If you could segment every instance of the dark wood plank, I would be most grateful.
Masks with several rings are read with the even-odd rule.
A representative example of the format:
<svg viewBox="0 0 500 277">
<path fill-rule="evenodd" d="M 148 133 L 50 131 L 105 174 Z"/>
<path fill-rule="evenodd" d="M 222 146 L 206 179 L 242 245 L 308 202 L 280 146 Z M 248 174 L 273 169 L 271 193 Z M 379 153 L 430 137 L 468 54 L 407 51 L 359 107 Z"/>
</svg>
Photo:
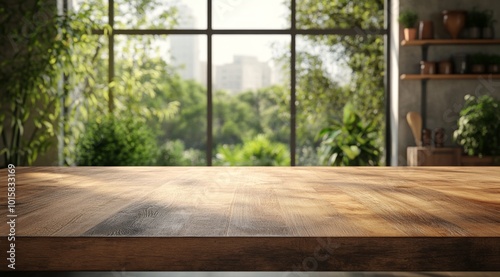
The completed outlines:
<svg viewBox="0 0 500 277">
<path fill-rule="evenodd" d="M 500 247 L 497 238 L 414 238 L 410 240 L 403 238 L 384 238 L 352 237 L 329 238 L 319 237 L 186 237 L 167 238 L 163 237 L 128 237 L 116 238 L 102 237 L 94 238 L 86 237 L 70 238 L 48 237 L 35 238 L 23 237 L 18 240 L 18 268 L 25 270 L 91 270 L 137 271 L 141 270 L 168 271 L 382 271 L 500 271 Z"/>
<path fill-rule="evenodd" d="M 116 167 L 81 167 L 17 168 L 16 181 L 16 226 L 18 267 L 24 270 L 112 270 L 124 267 L 129 270 L 289 270 L 292 266 L 307 263 L 317 250 L 319 238 L 328 238 L 340 244 L 336 258 L 317 266 L 323 270 L 499 270 L 500 242 L 500 167 L 429 167 L 407 168 L 358 167 L 344 168 L 320 167 Z M 0 197 L 1 204 L 6 203 L 6 187 L 2 186 Z M 7 224 L 0 224 L 0 236 L 7 237 Z M 6 205 L 1 205 L 0 215 L 6 219 Z M 0 180 L 6 181 L 6 170 L 0 170 Z M 0 265 L 5 269 L 6 255 L 4 250 Z M 432 266 L 426 263 L 431 256 Z"/>
</svg>

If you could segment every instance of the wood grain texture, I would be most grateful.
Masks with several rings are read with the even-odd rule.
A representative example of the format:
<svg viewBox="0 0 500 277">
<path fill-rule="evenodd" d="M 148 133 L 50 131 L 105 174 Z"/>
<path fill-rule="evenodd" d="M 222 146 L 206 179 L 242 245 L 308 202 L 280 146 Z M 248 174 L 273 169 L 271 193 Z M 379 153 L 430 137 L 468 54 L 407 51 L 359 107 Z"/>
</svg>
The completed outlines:
<svg viewBox="0 0 500 277">
<path fill-rule="evenodd" d="M 318 270 L 500 270 L 500 167 L 453 167 L 387 168 L 363 167 L 338 168 L 326 167 L 40 167 L 17 168 L 16 179 L 16 236 L 19 268 L 26 270 L 200 270 L 289 270 L 306 260 L 306 266 L 312 266 L 315 251 L 322 248 L 321 239 L 334 241 L 337 250 L 330 260 L 318 261 Z M 6 189 L 3 183 L 0 196 L 2 217 L 6 218 Z M 8 235 L 7 224 L 1 224 L 1 237 Z M 1 270 L 6 268 L 5 250 L 2 253 Z M 6 184 L 6 170 L 1 170 L 1 181 Z"/>
</svg>

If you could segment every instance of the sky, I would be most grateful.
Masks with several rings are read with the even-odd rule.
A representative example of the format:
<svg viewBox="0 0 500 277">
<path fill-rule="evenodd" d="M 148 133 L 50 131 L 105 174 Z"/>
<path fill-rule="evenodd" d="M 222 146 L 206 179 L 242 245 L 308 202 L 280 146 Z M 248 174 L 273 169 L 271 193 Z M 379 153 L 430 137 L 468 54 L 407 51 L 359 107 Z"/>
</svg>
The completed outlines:
<svg viewBox="0 0 500 277">
<path fill-rule="evenodd" d="M 279 29 L 289 27 L 286 17 L 287 9 L 282 0 L 213 0 L 213 28 L 242 29 Z M 270 61 L 272 57 L 272 51 L 271 44 L 276 41 L 281 45 L 286 45 L 290 40 L 290 36 L 282 35 L 277 36 L 271 35 L 247 35 L 243 36 L 223 35 L 217 35 L 213 37 L 213 60 L 214 64 L 222 64 L 232 62 L 234 55 L 246 55 L 255 56 L 261 61 Z M 203 29 L 207 28 L 206 19 L 207 7 L 206 0 L 182 0 L 177 3 L 182 3 L 191 9 L 196 20 L 196 28 Z M 206 40 L 200 40 L 200 52 L 200 59 L 206 62 Z"/>
</svg>

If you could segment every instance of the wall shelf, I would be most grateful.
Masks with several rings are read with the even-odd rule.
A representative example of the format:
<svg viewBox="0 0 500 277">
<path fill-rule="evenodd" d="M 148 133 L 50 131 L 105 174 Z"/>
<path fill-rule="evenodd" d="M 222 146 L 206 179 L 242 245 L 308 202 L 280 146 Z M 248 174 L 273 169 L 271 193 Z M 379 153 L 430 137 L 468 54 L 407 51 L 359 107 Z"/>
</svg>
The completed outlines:
<svg viewBox="0 0 500 277">
<path fill-rule="evenodd" d="M 402 46 L 418 46 L 441 45 L 491 45 L 500 44 L 500 39 L 431 39 L 429 40 L 417 40 L 407 41 L 403 40 L 401 43 Z"/>
<path fill-rule="evenodd" d="M 422 120 L 422 128 L 426 128 L 427 124 L 427 82 L 430 80 L 459 80 L 500 79 L 500 74 L 434 74 L 430 75 L 418 74 L 402 74 L 400 77 L 401 80 L 419 80 L 421 83 L 421 95 L 420 104 Z M 500 45 L 500 39 L 431 39 L 427 40 L 422 40 L 402 41 L 400 46 L 417 46 L 421 48 L 421 60 L 426 61 L 428 56 L 428 50 L 430 46 L 463 45 Z"/>
<path fill-rule="evenodd" d="M 483 78 L 484 79 L 500 79 L 500 74 L 402 74 L 400 77 L 401 80 L 470 80 Z"/>
</svg>

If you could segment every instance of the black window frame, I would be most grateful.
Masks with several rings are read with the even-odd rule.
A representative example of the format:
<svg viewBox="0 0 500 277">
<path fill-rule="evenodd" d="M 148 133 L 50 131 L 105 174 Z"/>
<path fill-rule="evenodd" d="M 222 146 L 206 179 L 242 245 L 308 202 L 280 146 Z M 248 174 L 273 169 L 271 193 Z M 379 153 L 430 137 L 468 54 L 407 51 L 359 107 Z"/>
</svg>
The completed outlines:
<svg viewBox="0 0 500 277">
<path fill-rule="evenodd" d="M 108 21 L 111 31 L 108 35 L 108 49 L 109 53 L 108 66 L 108 81 L 111 82 L 115 76 L 114 47 L 114 40 L 116 35 L 207 35 L 207 111 L 206 150 L 206 158 L 207 166 L 212 166 L 213 122 L 213 109 L 212 37 L 215 35 L 288 35 L 291 37 L 290 58 L 290 115 L 290 166 L 296 166 L 296 115 L 297 111 L 296 100 L 296 35 L 333 35 L 350 36 L 383 35 L 384 39 L 385 74 L 384 82 L 385 86 L 385 165 L 391 165 L 391 136 L 390 105 L 391 101 L 390 82 L 389 78 L 390 66 L 389 58 L 390 48 L 391 20 L 391 0 L 385 0 L 384 12 L 385 16 L 383 29 L 374 29 L 364 30 L 357 27 L 351 28 L 299 29 L 296 25 L 296 0 L 290 0 L 290 29 L 212 29 L 212 22 L 213 15 L 212 10 L 212 0 L 207 0 L 207 29 L 114 29 L 114 0 L 108 0 Z M 110 87 L 109 94 L 109 109 L 113 111 L 113 92 Z M 101 35 L 105 35 L 104 30 L 94 30 L 92 34 Z"/>
</svg>

